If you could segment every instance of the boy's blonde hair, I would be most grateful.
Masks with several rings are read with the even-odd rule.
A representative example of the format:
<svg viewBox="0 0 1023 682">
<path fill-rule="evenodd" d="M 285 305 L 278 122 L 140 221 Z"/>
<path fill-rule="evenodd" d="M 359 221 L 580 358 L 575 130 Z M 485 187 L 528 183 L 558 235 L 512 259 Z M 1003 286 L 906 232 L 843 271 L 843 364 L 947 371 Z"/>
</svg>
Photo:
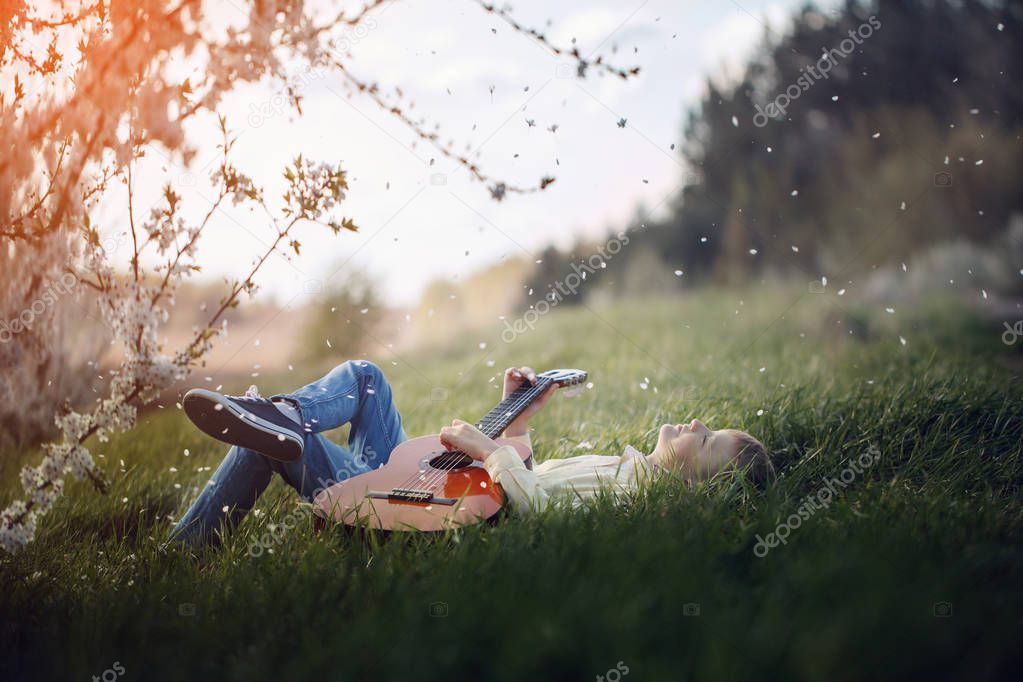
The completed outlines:
<svg viewBox="0 0 1023 682">
<path fill-rule="evenodd" d="M 731 429 L 727 431 L 736 439 L 738 446 L 735 461 L 738 468 L 746 472 L 746 477 L 758 486 L 764 486 L 774 481 L 776 477 L 774 468 L 765 446 L 757 439 L 742 431 Z"/>
</svg>

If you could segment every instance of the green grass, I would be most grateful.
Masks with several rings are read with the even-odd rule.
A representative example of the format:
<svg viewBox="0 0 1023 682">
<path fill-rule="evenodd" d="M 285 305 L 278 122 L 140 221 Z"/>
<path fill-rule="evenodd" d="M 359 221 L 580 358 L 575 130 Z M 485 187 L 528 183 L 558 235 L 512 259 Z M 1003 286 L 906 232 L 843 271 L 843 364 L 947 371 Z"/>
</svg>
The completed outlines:
<svg viewBox="0 0 1023 682">
<path fill-rule="evenodd" d="M 521 518 L 441 536 L 378 537 L 331 532 L 315 535 L 297 510 L 297 497 L 278 480 L 221 551 L 197 557 L 159 550 L 172 522 L 210 475 L 195 468 L 217 465 L 224 449 L 196 432 L 173 406 L 148 413 L 138 430 L 94 446 L 114 484 L 105 497 L 77 482 L 44 523 L 34 544 L 17 556 L 0 558 L 3 667 L 26 679 L 89 679 L 120 662 L 128 680 L 592 679 L 623 662 L 635 680 L 774 678 L 787 680 L 982 679 L 1006 675 L 1016 661 L 1023 610 L 1020 489 L 1023 394 L 1018 381 L 1018 351 L 1000 344 L 998 325 L 985 326 L 960 307 L 942 300 L 889 315 L 822 296 L 789 291 L 744 292 L 635 303 L 593 311 L 581 308 L 557 310 L 512 344 L 501 343 L 498 330 L 463 335 L 458 349 L 423 349 L 398 361 L 378 360 L 391 379 L 410 435 L 434 432 L 454 417 L 475 418 L 499 400 L 495 377 L 510 363 L 587 368 L 595 386 L 576 399 L 557 397 L 533 423 L 539 458 L 580 455 L 579 442 L 593 442 L 593 452 L 617 453 L 626 443 L 650 449 L 660 422 L 699 417 L 713 428 L 740 427 L 765 440 L 782 477 L 763 493 L 731 480 L 690 489 L 668 480 L 619 507 L 604 499 L 590 509 Z M 873 446 L 880 459 L 762 559 L 752 548 L 831 477 Z M 270 553 L 253 559 L 247 550 L 276 520 L 303 519 Z M 37 453 L 8 453 L 1 488 L 6 499 L 17 492 L 17 467 Z M 309 368 L 261 382 L 265 393 L 313 378 L 316 370 Z M 937 602 L 951 602 L 951 617 L 934 617 Z M 448 389 L 447 400 L 430 400 L 436 386 Z M 686 615 L 686 604 L 699 604 L 699 616 Z"/>
</svg>

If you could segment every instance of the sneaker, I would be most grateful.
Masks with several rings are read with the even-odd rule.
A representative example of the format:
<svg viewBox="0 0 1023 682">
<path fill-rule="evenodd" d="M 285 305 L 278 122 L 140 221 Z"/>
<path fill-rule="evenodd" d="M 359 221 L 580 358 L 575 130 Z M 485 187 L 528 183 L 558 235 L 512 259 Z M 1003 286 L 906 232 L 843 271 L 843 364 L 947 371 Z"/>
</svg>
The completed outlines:
<svg viewBox="0 0 1023 682">
<path fill-rule="evenodd" d="M 253 385 L 244 396 L 227 396 L 213 391 L 202 389 L 190 389 L 183 398 L 184 411 L 194 424 L 205 433 L 225 443 L 254 450 L 278 461 L 292 461 L 303 455 L 304 435 L 301 425 L 284 415 L 271 400 L 261 397 Z"/>
</svg>

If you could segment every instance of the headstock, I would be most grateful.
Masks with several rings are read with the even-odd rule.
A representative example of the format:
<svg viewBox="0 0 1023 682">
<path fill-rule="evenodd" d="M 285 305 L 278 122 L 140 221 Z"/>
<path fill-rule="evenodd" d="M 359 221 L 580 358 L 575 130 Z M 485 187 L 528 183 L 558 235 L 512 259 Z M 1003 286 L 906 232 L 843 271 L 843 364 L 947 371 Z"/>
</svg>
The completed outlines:
<svg viewBox="0 0 1023 682">
<path fill-rule="evenodd" d="M 559 387 L 566 387 L 580 384 L 586 381 L 588 374 L 586 371 L 575 369 L 556 369 L 546 371 L 537 375 L 538 379 L 545 378 L 550 380 Z"/>
</svg>

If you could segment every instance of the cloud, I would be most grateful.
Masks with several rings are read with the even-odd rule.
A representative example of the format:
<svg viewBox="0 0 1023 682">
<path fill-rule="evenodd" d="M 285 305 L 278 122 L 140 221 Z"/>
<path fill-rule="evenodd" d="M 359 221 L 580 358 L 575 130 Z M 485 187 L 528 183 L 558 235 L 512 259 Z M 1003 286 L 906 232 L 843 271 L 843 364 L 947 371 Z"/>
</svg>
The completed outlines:
<svg viewBox="0 0 1023 682">
<path fill-rule="evenodd" d="M 772 35 L 778 35 L 785 30 L 793 9 L 775 2 L 759 11 L 749 11 L 737 9 L 709 29 L 700 39 L 700 57 L 701 72 L 728 77 L 741 76 L 741 72 L 749 58 L 761 43 L 765 31 Z"/>
<path fill-rule="evenodd" d="M 593 49 L 607 38 L 621 23 L 624 17 L 620 13 L 605 7 L 594 7 L 575 12 L 559 23 L 558 27 L 552 32 L 552 40 L 558 45 L 569 45 L 574 38 L 581 46 L 588 46 Z"/>
<path fill-rule="evenodd" d="M 519 63 L 509 59 L 477 58 L 472 60 L 464 59 L 451 60 L 424 79 L 421 84 L 429 89 L 442 92 L 448 89 L 455 89 L 476 84 L 488 86 L 511 82 L 520 83 L 525 81 L 525 75 Z"/>
</svg>

